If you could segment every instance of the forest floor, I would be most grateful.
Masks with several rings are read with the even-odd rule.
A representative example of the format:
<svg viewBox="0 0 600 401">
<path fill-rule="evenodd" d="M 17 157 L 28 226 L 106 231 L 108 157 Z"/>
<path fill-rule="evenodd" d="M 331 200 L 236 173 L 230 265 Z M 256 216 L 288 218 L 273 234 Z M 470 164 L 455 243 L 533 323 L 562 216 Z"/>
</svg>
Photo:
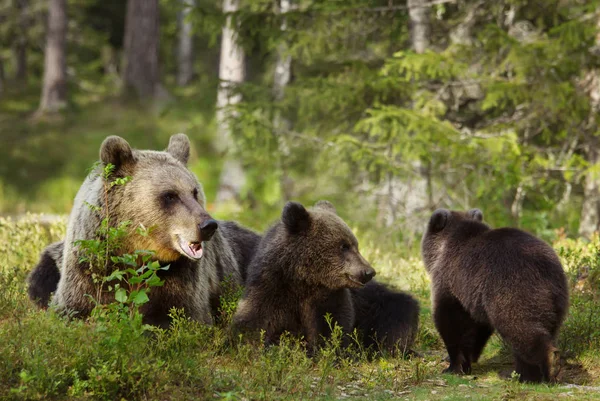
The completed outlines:
<svg viewBox="0 0 600 401">
<path fill-rule="evenodd" d="M 378 271 L 378 280 L 416 295 L 421 304 L 420 328 L 415 347 L 419 355 L 410 358 L 382 355 L 373 358 L 357 347 L 343 351 L 334 339 L 312 358 L 307 358 L 297 341 L 290 339 L 277 346 L 265 349 L 259 344 L 230 337 L 225 326 L 207 327 L 194 323 L 177 313 L 171 330 L 146 330 L 137 319 L 131 320 L 109 311 L 87 321 L 76 320 L 68 321 L 52 312 L 37 310 L 27 298 L 25 280 L 45 245 L 64 236 L 65 219 L 41 224 L 38 219 L 28 218 L 16 222 L 0 218 L 0 384 L 0 399 L 134 399 L 163 400 L 206 399 L 216 400 L 353 399 L 386 400 L 555 400 L 559 398 L 582 400 L 600 399 L 600 353 L 598 327 L 599 304 L 573 298 L 572 310 L 564 327 L 558 344 L 564 357 L 559 367 L 557 384 L 519 384 L 512 376 L 512 358 L 497 336 L 493 336 L 479 363 L 474 365 L 473 374 L 461 377 L 440 373 L 446 366 L 444 348 L 432 324 L 427 276 L 418 256 L 399 259 L 394 249 L 382 249 L 367 235 L 358 234 L 363 254 Z M 566 252 L 564 244 L 559 244 L 566 268 L 572 269 L 589 259 L 573 245 Z"/>
</svg>

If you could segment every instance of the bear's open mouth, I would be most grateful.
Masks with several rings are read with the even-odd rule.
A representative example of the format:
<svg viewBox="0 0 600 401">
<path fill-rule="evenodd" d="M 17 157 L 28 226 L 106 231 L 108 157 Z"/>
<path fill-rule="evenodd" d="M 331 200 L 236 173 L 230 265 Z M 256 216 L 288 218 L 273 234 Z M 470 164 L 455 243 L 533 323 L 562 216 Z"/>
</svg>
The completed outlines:
<svg viewBox="0 0 600 401">
<path fill-rule="evenodd" d="M 351 282 L 355 284 L 355 285 L 359 287 L 362 287 L 366 284 L 364 283 L 363 283 L 349 274 L 346 274 L 347 279 Z"/>
<path fill-rule="evenodd" d="M 196 241 L 189 242 L 183 241 L 180 237 L 179 241 L 179 245 L 184 254 L 189 257 L 196 260 L 202 258 L 203 254 L 202 242 Z"/>
</svg>

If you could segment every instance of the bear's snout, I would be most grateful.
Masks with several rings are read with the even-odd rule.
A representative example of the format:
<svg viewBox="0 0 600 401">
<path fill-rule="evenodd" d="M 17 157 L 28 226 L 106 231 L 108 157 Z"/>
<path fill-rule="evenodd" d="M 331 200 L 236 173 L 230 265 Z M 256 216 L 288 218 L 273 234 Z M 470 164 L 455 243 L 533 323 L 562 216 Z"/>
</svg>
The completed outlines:
<svg viewBox="0 0 600 401">
<path fill-rule="evenodd" d="M 347 273 L 346 276 L 348 280 L 352 283 L 352 287 L 364 285 L 370 281 L 376 274 L 375 270 L 369 266 L 368 267 L 362 268 L 357 271 L 353 273 Z"/>
<path fill-rule="evenodd" d="M 373 268 L 369 268 L 367 269 L 362 271 L 360 275 L 359 281 L 363 284 L 365 284 L 371 280 L 376 274 L 375 270 Z"/>
<path fill-rule="evenodd" d="M 200 224 L 199 228 L 201 235 L 201 239 L 202 241 L 206 241 L 210 240 L 218 228 L 218 224 L 216 220 L 212 219 L 208 219 Z"/>
</svg>

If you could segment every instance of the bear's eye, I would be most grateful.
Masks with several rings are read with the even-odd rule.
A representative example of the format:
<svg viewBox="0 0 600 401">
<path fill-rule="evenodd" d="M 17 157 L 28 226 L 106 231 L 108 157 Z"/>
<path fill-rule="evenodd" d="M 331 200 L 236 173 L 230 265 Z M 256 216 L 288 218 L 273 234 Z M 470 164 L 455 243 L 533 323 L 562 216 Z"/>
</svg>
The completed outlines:
<svg viewBox="0 0 600 401">
<path fill-rule="evenodd" d="M 193 191 L 193 196 L 197 201 L 198 197 L 198 190 L 196 187 Z"/>
<path fill-rule="evenodd" d="M 342 243 L 341 247 L 341 251 L 343 252 L 347 252 L 351 250 L 351 245 L 349 243 L 345 242 L 346 243 Z"/>
<path fill-rule="evenodd" d="M 168 205 L 173 203 L 178 200 L 178 196 L 175 192 L 169 191 L 162 194 L 161 197 L 163 201 L 164 202 Z"/>
</svg>

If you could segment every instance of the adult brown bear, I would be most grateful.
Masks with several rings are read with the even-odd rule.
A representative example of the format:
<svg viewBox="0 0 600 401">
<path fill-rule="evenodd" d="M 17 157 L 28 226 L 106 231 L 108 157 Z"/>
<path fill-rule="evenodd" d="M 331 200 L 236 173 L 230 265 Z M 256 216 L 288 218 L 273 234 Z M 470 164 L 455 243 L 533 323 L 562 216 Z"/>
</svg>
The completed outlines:
<svg viewBox="0 0 600 401">
<path fill-rule="evenodd" d="M 151 250 L 160 264 L 170 264 L 169 270 L 160 272 L 165 285 L 152 288 L 149 302 L 141 307 L 145 322 L 165 327 L 169 324 L 169 311 L 172 307 L 183 308 L 191 318 L 206 323 L 212 323 L 215 303 L 219 298 L 221 280 L 228 276 L 239 285 L 243 284 L 245 258 L 253 252 L 253 248 L 247 252 L 244 246 L 253 247 L 252 241 L 230 240 L 226 237 L 247 236 L 257 241 L 257 235 L 231 222 L 220 223 L 213 219 L 205 209 L 205 198 L 198 180 L 186 167 L 190 146 L 187 136 L 178 134 L 171 137 L 168 148 L 164 152 L 132 149 L 124 139 L 114 136 L 106 138 L 100 149 L 100 166 L 86 178 L 76 197 L 69 220 L 66 240 L 50 245 L 42 254 L 41 260 L 29 277 L 29 295 L 42 306 L 46 306 L 51 292 L 56 291 L 52 302 L 60 309 L 75 313 L 79 316 L 88 316 L 94 304 L 87 295 L 98 294 L 86 264 L 81 261 L 81 249 L 76 245 L 77 241 L 96 238 L 103 216 L 95 210 L 106 208 L 104 200 L 108 198 L 108 209 L 112 226 L 121 221 L 131 221 L 131 227 L 145 226 L 151 229 L 149 235 L 143 236 L 132 230 L 123 238 L 119 253 L 130 253 L 140 249 Z M 132 178 L 126 185 L 111 186 L 105 199 L 105 180 L 99 172 L 108 162 L 115 166 L 111 179 L 128 176 Z M 97 301 L 104 303 L 114 300 L 114 294 L 103 292 Z M 108 265 L 106 274 L 117 267 Z"/>
</svg>

